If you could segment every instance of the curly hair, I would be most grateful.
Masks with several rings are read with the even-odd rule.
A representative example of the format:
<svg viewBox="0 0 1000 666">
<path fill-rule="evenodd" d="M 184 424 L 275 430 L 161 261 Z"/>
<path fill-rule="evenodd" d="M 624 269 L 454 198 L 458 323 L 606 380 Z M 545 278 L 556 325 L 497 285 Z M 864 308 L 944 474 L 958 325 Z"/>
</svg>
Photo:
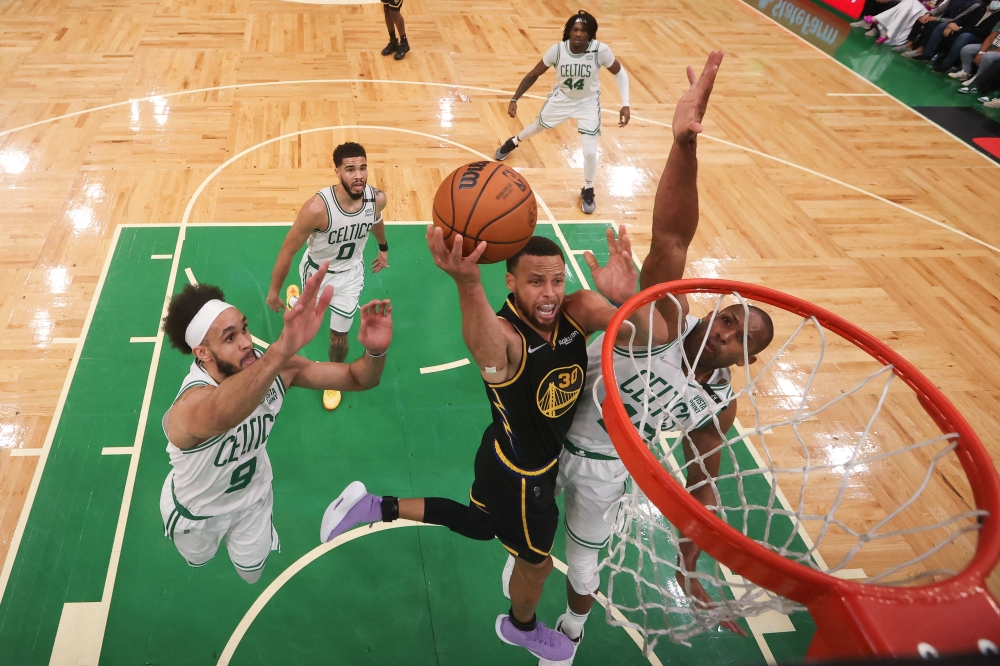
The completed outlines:
<svg viewBox="0 0 1000 666">
<path fill-rule="evenodd" d="M 167 336 L 172 346 L 185 354 L 192 354 L 192 349 L 185 340 L 186 329 L 200 309 L 211 299 L 225 300 L 223 291 L 217 286 L 205 284 L 189 284 L 179 293 L 172 297 L 168 306 L 167 314 L 162 321 L 162 329 Z"/>
<path fill-rule="evenodd" d="M 335 167 L 340 167 L 344 159 L 358 157 L 366 158 L 366 152 L 362 145 L 355 142 L 347 142 L 337 146 L 334 151 L 333 158 Z"/>
<path fill-rule="evenodd" d="M 567 21 L 564 28 L 562 36 L 562 41 L 568 41 L 570 37 L 570 33 L 574 24 L 579 20 L 583 22 L 585 28 L 589 35 L 590 39 L 596 39 L 598 28 L 598 23 L 595 17 L 584 10 L 580 10 Z"/>
</svg>

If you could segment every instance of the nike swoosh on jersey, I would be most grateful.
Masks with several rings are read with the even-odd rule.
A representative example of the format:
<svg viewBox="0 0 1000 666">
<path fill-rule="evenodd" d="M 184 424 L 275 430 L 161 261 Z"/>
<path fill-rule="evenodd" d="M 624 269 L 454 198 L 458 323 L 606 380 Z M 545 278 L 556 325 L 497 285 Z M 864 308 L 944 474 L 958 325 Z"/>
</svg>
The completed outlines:
<svg viewBox="0 0 1000 666">
<path fill-rule="evenodd" d="M 528 352 L 529 354 L 542 348 L 546 346 L 547 345 L 543 344 L 533 348 L 529 347 Z"/>
</svg>

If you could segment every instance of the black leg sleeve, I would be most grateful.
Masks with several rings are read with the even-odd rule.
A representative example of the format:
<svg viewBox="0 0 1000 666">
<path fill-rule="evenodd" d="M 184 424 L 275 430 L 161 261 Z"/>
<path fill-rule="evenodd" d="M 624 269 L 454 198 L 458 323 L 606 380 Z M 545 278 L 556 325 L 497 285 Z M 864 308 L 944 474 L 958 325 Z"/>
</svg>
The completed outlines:
<svg viewBox="0 0 1000 666">
<path fill-rule="evenodd" d="M 424 523 L 441 525 L 447 527 L 452 531 L 465 537 L 477 540 L 491 540 L 496 536 L 488 514 L 484 512 L 471 503 L 467 507 L 453 500 L 442 498 L 424 498 Z"/>
</svg>

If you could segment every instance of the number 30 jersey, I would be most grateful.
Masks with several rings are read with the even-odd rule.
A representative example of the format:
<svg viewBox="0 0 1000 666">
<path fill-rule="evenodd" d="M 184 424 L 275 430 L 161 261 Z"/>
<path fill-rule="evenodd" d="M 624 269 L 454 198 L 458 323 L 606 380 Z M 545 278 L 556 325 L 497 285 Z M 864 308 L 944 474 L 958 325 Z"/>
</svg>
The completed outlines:
<svg viewBox="0 0 1000 666">
<path fill-rule="evenodd" d="M 544 54 L 542 60 L 545 65 L 555 68 L 557 80 L 553 92 L 560 91 L 569 98 L 578 99 L 586 98 L 599 94 L 600 88 L 599 71 L 600 67 L 610 67 L 616 59 L 607 44 L 592 39 L 583 53 L 579 54 L 571 53 L 568 40 L 554 45 Z"/>
<path fill-rule="evenodd" d="M 326 207 L 328 222 L 325 229 L 311 233 L 307 240 L 308 261 L 313 262 L 315 269 L 324 261 L 330 260 L 329 273 L 338 273 L 346 271 L 363 262 L 363 256 L 370 229 L 377 220 L 376 201 L 376 191 L 371 185 L 366 185 L 363 191 L 363 206 L 357 212 L 351 213 L 345 212 L 340 206 L 332 186 L 324 188 L 317 193 Z"/>
<path fill-rule="evenodd" d="M 173 469 L 168 477 L 176 510 L 184 517 L 195 520 L 207 518 L 247 508 L 269 492 L 273 477 L 271 465 L 266 450 L 267 438 L 283 402 L 285 387 L 279 375 L 272 383 L 262 401 L 248 417 L 233 428 L 189 449 L 180 449 L 168 441 L 166 449 Z M 187 391 L 199 386 L 218 385 L 204 369 L 194 362 L 173 402 Z M 165 434 L 168 411 L 162 421 Z"/>
</svg>

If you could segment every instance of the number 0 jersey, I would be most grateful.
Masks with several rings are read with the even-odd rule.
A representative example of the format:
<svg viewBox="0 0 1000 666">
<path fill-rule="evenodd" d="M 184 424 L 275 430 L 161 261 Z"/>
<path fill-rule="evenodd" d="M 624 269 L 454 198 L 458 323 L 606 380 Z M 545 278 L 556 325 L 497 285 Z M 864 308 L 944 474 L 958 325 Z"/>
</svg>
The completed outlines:
<svg viewBox="0 0 1000 666">
<path fill-rule="evenodd" d="M 600 67 L 610 67 L 616 59 L 607 44 L 592 39 L 583 53 L 579 54 L 571 53 L 568 41 L 555 44 L 544 54 L 542 61 L 547 66 L 555 68 L 557 80 L 553 92 L 560 91 L 569 98 L 580 99 L 599 94 L 600 88 L 599 71 Z"/>
<path fill-rule="evenodd" d="M 170 474 L 175 509 L 183 516 L 190 519 L 203 519 L 247 508 L 268 493 L 273 478 L 271 465 L 265 448 L 269 432 L 282 405 L 285 388 L 279 375 L 272 383 L 262 401 L 246 419 L 230 430 L 189 449 L 180 449 L 168 441 L 166 449 L 173 469 Z M 187 391 L 198 386 L 219 386 L 203 368 L 194 361 L 174 401 Z M 165 434 L 168 411 L 162 419 Z"/>
<path fill-rule="evenodd" d="M 333 187 L 324 188 L 317 193 L 324 203 L 327 212 L 328 222 L 325 229 L 311 233 L 307 240 L 307 260 L 315 269 L 324 261 L 331 261 L 327 272 L 336 273 L 347 271 L 363 261 L 364 250 L 371 227 L 377 221 L 376 200 L 376 191 L 371 185 L 366 185 L 363 191 L 363 206 L 355 213 L 346 213 L 340 206 Z"/>
<path fill-rule="evenodd" d="M 683 362 L 683 342 L 700 319 L 688 314 L 685 321 L 685 329 L 679 338 L 663 346 L 653 347 L 651 364 L 646 346 L 633 347 L 634 362 L 626 347 L 615 346 L 614 363 L 615 375 L 621 399 L 635 427 L 642 430 L 645 441 L 657 441 L 658 433 L 681 430 L 690 431 L 711 423 L 712 416 L 724 409 L 732 399 L 731 376 L 728 368 L 718 368 L 704 385 L 688 378 Z M 601 348 L 605 337 L 602 333 L 588 347 L 588 374 L 583 402 L 567 436 L 570 444 L 584 451 L 617 458 L 617 453 L 604 426 L 603 416 L 593 399 L 594 385 L 601 373 Z M 603 382 L 598 390 L 597 397 L 602 404 L 606 394 Z M 642 415 L 648 394 L 648 414 L 643 422 Z"/>
<path fill-rule="evenodd" d="M 494 452 L 501 463 L 517 473 L 537 473 L 550 468 L 558 458 L 575 413 L 579 395 L 586 379 L 587 352 L 585 332 L 565 312 L 561 312 L 549 343 L 519 317 L 512 293 L 496 315 L 512 324 L 521 336 L 523 350 L 521 364 L 513 378 L 503 383 L 485 383 L 493 414 L 493 432 L 496 439 Z"/>
</svg>

